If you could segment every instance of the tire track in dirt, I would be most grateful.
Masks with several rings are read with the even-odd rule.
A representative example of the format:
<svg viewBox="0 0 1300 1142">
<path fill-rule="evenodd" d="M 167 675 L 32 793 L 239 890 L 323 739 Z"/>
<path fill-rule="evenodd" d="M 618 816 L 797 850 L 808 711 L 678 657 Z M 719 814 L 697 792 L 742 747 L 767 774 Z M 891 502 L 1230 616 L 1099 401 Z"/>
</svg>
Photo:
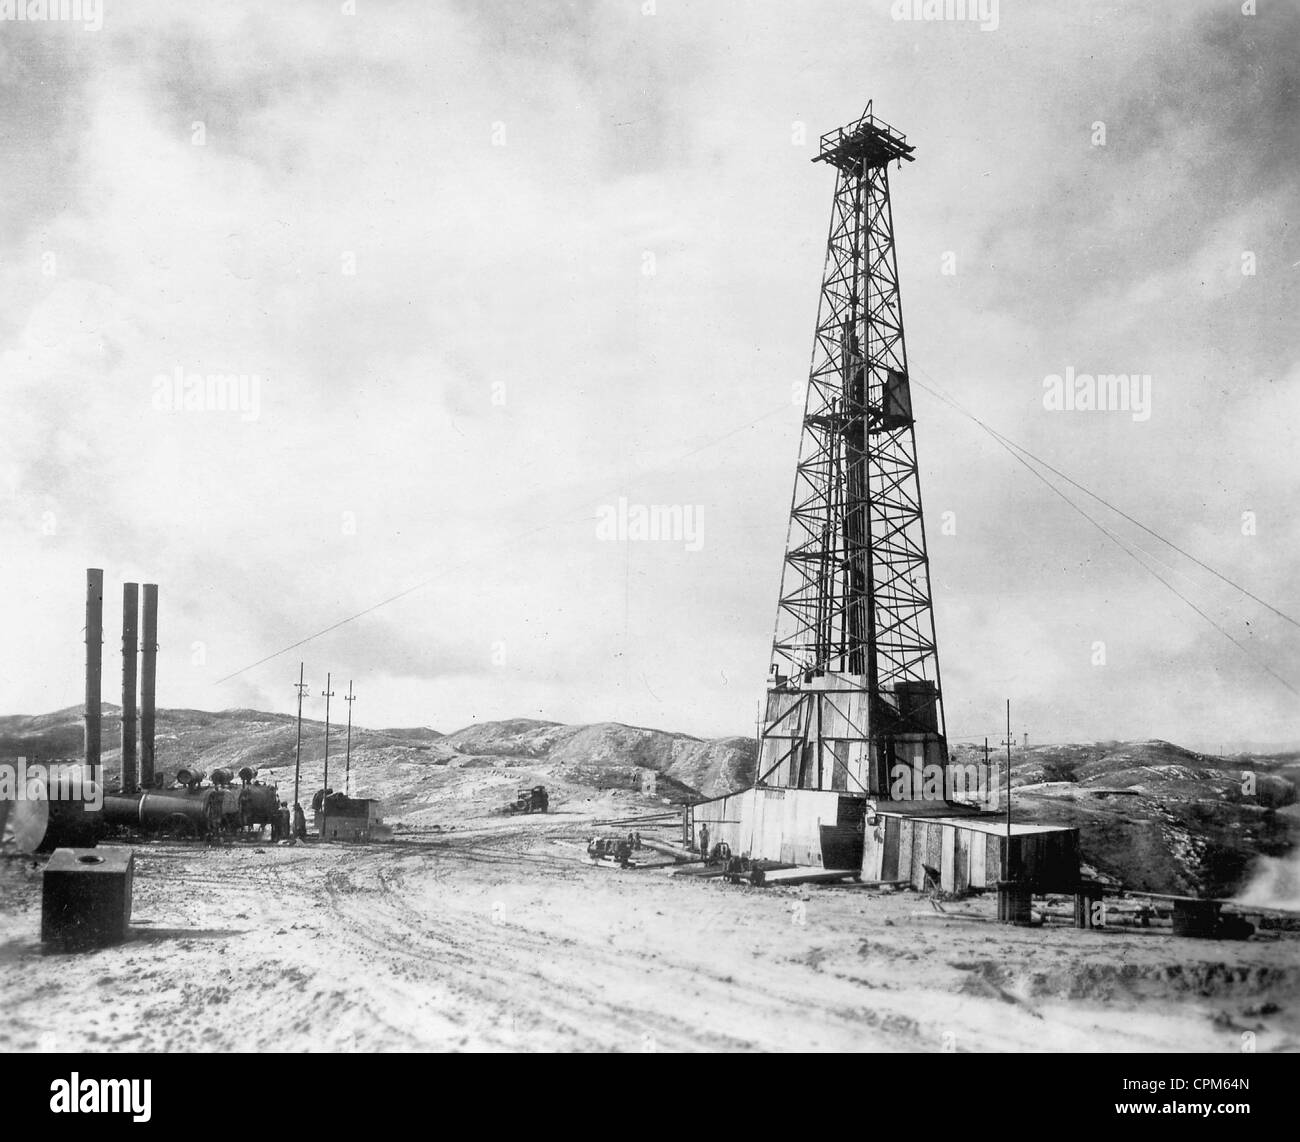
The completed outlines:
<svg viewBox="0 0 1300 1142">
<path fill-rule="evenodd" d="M 379 870 L 375 883 L 384 908 L 376 910 L 374 896 L 366 894 L 364 908 L 351 915 L 351 934 L 384 955 L 394 956 L 393 935 L 404 932 L 399 955 L 424 970 L 435 964 L 459 973 L 453 987 L 458 998 L 498 1009 L 506 1002 L 514 1009 L 513 1025 L 523 1016 L 533 1023 L 551 1022 L 576 1047 L 620 1042 L 629 1050 L 643 1049 L 645 1044 L 686 1049 L 736 1049 L 756 1046 L 752 1038 L 721 1031 L 688 1012 L 734 1006 L 741 991 L 749 1018 L 779 1023 L 788 1013 L 788 998 L 745 987 L 733 973 L 711 969 L 697 961 L 670 962 L 660 953 L 623 945 L 614 949 L 598 938 L 577 939 L 511 922 L 493 923 L 481 915 L 440 912 L 431 931 L 429 917 L 410 901 L 417 895 L 407 882 L 421 868 L 406 861 Z M 850 1003 L 817 1002 L 814 1012 L 852 1036 L 883 1027 L 890 1038 L 909 1038 L 914 1021 L 900 1013 L 879 1013 L 861 1004 L 859 992 Z M 663 1010 L 665 996 L 694 994 L 699 999 L 676 1013 Z M 334 893 L 333 907 L 346 914 L 356 892 Z M 625 995 L 643 993 L 640 1002 L 626 1000 Z"/>
<path fill-rule="evenodd" d="M 24 893 L 10 918 L 18 935 L 2 946 L 0 982 L 7 1000 L 0 1045 L 21 1049 L 288 1050 L 754 1050 L 1226 1049 L 1237 1024 L 1184 986 L 1181 993 L 1158 974 L 1167 963 L 1184 962 L 1210 973 L 1227 952 L 1200 942 L 952 923 L 928 915 L 913 923 L 914 897 L 775 888 L 760 890 L 590 865 L 576 827 L 563 825 L 481 829 L 386 845 L 226 846 L 145 845 L 137 849 L 136 934 L 124 945 L 65 961 L 39 953 L 39 893 Z M 1132 995 L 1062 1003 L 1055 992 L 1093 959 L 1132 967 L 1149 986 Z M 1289 947 L 1254 944 L 1233 950 L 1267 992 Z M 980 988 L 975 974 L 996 970 L 996 989 Z"/>
</svg>

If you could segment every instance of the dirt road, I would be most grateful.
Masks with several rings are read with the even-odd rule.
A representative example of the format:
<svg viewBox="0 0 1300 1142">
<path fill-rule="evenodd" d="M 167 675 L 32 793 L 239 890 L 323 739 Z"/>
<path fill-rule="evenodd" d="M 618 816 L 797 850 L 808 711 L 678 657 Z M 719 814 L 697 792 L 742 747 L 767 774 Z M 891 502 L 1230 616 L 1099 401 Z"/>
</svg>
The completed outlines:
<svg viewBox="0 0 1300 1142">
<path fill-rule="evenodd" d="M 0 987 L 5 998 L 0 1050 L 193 1051 L 254 1050 L 816 1050 L 820 1051 L 1141 1050 L 1279 1051 L 1300 1049 L 1300 942 L 1293 937 L 1230 944 L 1132 932 L 1009 929 L 991 922 L 992 900 L 956 904 L 941 918 L 914 894 L 839 888 L 757 889 L 591 865 L 584 856 L 582 820 L 537 817 L 384 845 L 136 846 L 134 936 L 122 946 L 75 957 L 41 954 L 39 935 L 39 874 L 17 860 L 0 869 Z"/>
</svg>

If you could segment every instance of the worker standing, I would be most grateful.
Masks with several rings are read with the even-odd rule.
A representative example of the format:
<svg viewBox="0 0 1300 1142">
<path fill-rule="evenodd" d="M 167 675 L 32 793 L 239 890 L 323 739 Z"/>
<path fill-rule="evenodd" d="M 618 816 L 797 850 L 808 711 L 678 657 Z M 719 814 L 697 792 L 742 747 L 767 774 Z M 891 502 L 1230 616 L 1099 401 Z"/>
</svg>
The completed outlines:
<svg viewBox="0 0 1300 1142">
<path fill-rule="evenodd" d="M 701 856 L 707 861 L 709 852 L 709 832 L 707 824 L 701 826 L 700 833 L 700 848 Z"/>
<path fill-rule="evenodd" d="M 299 801 L 294 808 L 294 835 L 300 840 L 306 840 L 307 836 L 306 820 L 305 814 Z"/>
</svg>

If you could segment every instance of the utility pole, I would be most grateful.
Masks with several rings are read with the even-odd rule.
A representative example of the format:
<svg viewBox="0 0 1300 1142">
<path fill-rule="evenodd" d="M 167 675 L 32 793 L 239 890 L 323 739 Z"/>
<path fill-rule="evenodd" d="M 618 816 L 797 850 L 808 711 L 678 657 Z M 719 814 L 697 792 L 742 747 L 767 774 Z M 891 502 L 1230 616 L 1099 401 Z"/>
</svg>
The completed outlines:
<svg viewBox="0 0 1300 1142">
<path fill-rule="evenodd" d="M 323 791 L 321 807 L 322 816 L 321 835 L 324 836 L 327 819 L 327 798 L 329 791 L 328 774 L 329 741 L 330 719 L 330 700 L 333 695 L 331 687 L 331 674 L 327 672 L 327 679 L 326 690 L 321 693 L 326 698 L 325 731 L 324 767 L 324 774 Z"/>
<path fill-rule="evenodd" d="M 984 761 L 983 780 L 987 783 L 991 783 L 991 769 L 989 759 L 989 743 L 987 735 L 984 740 Z"/>
<path fill-rule="evenodd" d="M 308 688 L 303 679 L 304 664 L 300 661 L 300 677 L 296 687 L 298 698 L 296 755 L 295 768 L 294 797 L 295 814 L 300 802 L 299 788 L 300 784 L 301 752 L 302 724 L 302 702 Z"/>
<path fill-rule="evenodd" d="M 1007 733 L 1006 737 L 1007 749 L 1007 808 L 1006 831 L 1007 855 L 1007 879 L 1012 880 L 1011 860 L 1012 850 L 1011 809 L 1012 780 L 1011 771 L 1011 724 L 1010 699 L 1008 698 L 1006 703 L 1007 719 Z"/>
<path fill-rule="evenodd" d="M 353 689 L 353 682 L 349 679 L 349 690 L 345 698 L 348 703 L 347 736 L 345 771 L 345 796 L 350 796 L 350 750 L 352 715 L 352 704 L 356 699 Z"/>
</svg>

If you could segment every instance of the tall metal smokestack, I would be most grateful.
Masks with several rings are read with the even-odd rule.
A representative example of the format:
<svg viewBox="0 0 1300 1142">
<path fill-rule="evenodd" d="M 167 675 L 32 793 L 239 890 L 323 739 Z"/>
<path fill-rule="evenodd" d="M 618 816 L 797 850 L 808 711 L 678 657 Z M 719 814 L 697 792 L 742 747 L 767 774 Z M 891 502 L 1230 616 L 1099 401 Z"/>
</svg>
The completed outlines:
<svg viewBox="0 0 1300 1142">
<path fill-rule="evenodd" d="M 158 585 L 146 583 L 143 587 L 142 657 L 141 668 L 140 739 L 140 780 L 142 788 L 150 788 L 154 785 L 155 747 L 155 700 L 158 602 Z"/>
<path fill-rule="evenodd" d="M 121 787 L 126 793 L 137 789 L 137 769 L 136 738 L 137 726 L 136 709 L 139 585 L 132 582 L 123 585 L 122 651 L 123 658 L 122 675 L 121 726 Z"/>
<path fill-rule="evenodd" d="M 103 569 L 87 569 L 85 638 L 86 644 L 85 692 L 84 718 L 85 722 L 84 748 L 86 765 L 94 782 L 100 783 L 101 747 L 101 703 L 103 608 Z"/>
</svg>

